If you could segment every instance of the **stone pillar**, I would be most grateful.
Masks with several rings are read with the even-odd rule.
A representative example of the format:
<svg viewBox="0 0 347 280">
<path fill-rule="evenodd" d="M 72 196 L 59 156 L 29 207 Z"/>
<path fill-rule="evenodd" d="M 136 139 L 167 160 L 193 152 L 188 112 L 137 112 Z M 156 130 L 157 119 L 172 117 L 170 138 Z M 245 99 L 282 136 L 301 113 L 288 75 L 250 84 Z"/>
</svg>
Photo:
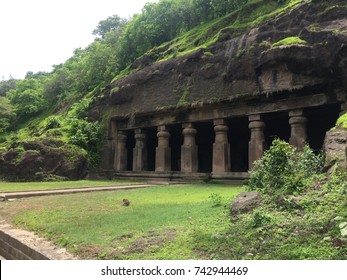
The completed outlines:
<svg viewBox="0 0 347 280">
<path fill-rule="evenodd" d="M 251 138 L 249 142 L 249 170 L 252 170 L 254 167 L 254 162 L 262 157 L 265 150 L 266 144 L 264 134 L 264 130 L 266 126 L 264 121 L 262 119 L 261 115 L 257 114 L 258 115 L 250 115 L 249 118 L 249 128 L 251 132 Z"/>
<path fill-rule="evenodd" d="M 291 127 L 291 136 L 289 140 L 289 144 L 297 148 L 298 151 L 302 151 L 307 142 L 308 139 L 307 134 L 307 127 L 306 129 L 307 119 L 303 114 L 303 110 L 294 110 L 289 112 L 289 123 Z"/>
<path fill-rule="evenodd" d="M 158 146 L 156 149 L 156 154 L 155 171 L 158 172 L 162 172 L 171 171 L 171 150 L 169 144 L 170 133 L 167 130 L 166 126 L 159 126 L 157 135 L 158 139 Z"/>
<path fill-rule="evenodd" d="M 215 142 L 213 145 L 213 173 L 218 174 L 222 173 L 229 172 L 231 168 L 230 159 L 230 147 L 228 139 L 228 131 L 229 129 L 224 120 L 220 118 L 220 120 L 214 120 Z"/>
<path fill-rule="evenodd" d="M 147 152 L 146 139 L 146 135 L 143 129 L 136 129 L 135 132 L 135 146 L 133 150 L 133 171 L 143 171 L 147 170 Z"/>
<path fill-rule="evenodd" d="M 193 172 L 197 172 L 198 170 L 198 148 L 196 144 L 195 137 L 197 132 L 192 123 L 188 123 L 183 125 L 183 132 L 184 140 L 183 144 L 181 148 L 181 171 L 186 173 Z"/>
<path fill-rule="evenodd" d="M 119 131 L 117 137 L 116 153 L 115 170 L 118 171 L 123 171 L 127 170 L 127 151 L 126 144 L 127 136 L 121 131 Z"/>
</svg>

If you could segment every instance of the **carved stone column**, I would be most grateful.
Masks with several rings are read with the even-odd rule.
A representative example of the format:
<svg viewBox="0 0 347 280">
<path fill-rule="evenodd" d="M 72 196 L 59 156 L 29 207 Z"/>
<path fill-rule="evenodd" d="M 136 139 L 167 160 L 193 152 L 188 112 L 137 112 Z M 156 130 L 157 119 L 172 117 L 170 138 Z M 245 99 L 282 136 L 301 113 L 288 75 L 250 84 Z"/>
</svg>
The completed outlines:
<svg viewBox="0 0 347 280">
<path fill-rule="evenodd" d="M 249 142 L 249 170 L 252 170 L 254 167 L 254 162 L 262 157 L 265 150 L 266 144 L 264 134 L 264 130 L 266 126 L 264 121 L 262 119 L 261 115 L 257 114 L 258 115 L 250 115 L 249 118 L 249 128 L 251 132 L 251 138 Z"/>
<path fill-rule="evenodd" d="M 181 148 L 181 171 L 186 173 L 193 172 L 197 172 L 198 170 L 198 148 L 196 144 L 195 137 L 197 132 L 192 123 L 188 123 L 183 125 L 183 132 L 184 140 L 183 144 Z"/>
<path fill-rule="evenodd" d="M 119 131 L 117 137 L 116 153 L 115 170 L 118 171 L 123 171 L 127 170 L 127 151 L 126 144 L 127 136 L 121 131 Z"/>
<path fill-rule="evenodd" d="M 145 132 L 141 129 L 136 129 L 135 132 L 135 146 L 133 150 L 133 171 L 143 171 L 147 170 L 147 151 L 146 140 L 146 136 Z"/>
<path fill-rule="evenodd" d="M 172 171 L 171 170 L 171 149 L 169 145 L 169 142 L 170 134 L 167 130 L 166 126 L 159 126 L 157 135 L 158 139 L 158 146 L 156 149 L 156 154 L 155 171 L 160 172 Z"/>
<path fill-rule="evenodd" d="M 307 142 L 308 139 L 307 134 L 307 130 L 306 126 L 307 122 L 307 118 L 303 115 L 303 110 L 294 110 L 289 112 L 289 123 L 291 127 L 291 136 L 288 143 L 297 148 L 298 151 L 302 151 Z"/>
<path fill-rule="evenodd" d="M 215 142 L 213 145 L 213 173 L 216 174 L 222 173 L 229 172 L 231 168 L 230 159 L 230 145 L 228 141 L 228 131 L 229 129 L 224 120 L 220 118 L 220 120 L 214 120 Z"/>
</svg>

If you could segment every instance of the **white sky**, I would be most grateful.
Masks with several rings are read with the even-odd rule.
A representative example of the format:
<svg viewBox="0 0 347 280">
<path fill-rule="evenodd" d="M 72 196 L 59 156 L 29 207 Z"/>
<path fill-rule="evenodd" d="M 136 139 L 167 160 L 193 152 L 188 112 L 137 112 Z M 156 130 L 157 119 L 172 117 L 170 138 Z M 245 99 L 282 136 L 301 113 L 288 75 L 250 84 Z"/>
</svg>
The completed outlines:
<svg viewBox="0 0 347 280">
<path fill-rule="evenodd" d="M 158 2 L 158 0 L 127 0 L 123 1 L 119 0 L 0 0 L 0 81 L 8 78 L 11 76 L 18 79 L 22 79 L 28 71 L 38 72 L 39 71 L 52 71 L 52 65 L 62 63 L 73 55 L 73 50 L 80 47 L 84 48 L 92 42 L 95 37 L 91 34 L 100 21 L 108 17 L 116 14 L 125 18 L 140 12 L 145 3 L 150 2 Z"/>
</svg>

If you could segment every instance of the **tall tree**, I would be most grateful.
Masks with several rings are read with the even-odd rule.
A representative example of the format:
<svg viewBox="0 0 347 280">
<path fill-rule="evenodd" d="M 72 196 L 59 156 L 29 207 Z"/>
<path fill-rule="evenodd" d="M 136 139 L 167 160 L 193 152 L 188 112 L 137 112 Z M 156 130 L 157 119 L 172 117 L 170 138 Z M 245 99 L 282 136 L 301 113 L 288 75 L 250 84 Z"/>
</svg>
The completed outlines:
<svg viewBox="0 0 347 280">
<path fill-rule="evenodd" d="M 97 27 L 93 30 L 92 34 L 98 36 L 102 37 L 100 38 L 105 38 L 106 34 L 111 31 L 116 29 L 121 28 L 126 24 L 127 20 L 122 18 L 117 15 L 114 15 L 109 17 L 105 20 L 100 21 Z"/>
</svg>

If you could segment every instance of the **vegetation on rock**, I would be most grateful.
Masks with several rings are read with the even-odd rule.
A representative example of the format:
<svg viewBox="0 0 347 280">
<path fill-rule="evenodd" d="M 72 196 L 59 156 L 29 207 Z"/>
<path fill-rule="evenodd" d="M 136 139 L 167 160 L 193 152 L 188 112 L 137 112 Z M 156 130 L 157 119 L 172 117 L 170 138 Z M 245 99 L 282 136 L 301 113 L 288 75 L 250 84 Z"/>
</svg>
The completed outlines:
<svg viewBox="0 0 347 280">
<path fill-rule="evenodd" d="M 307 44 L 307 42 L 299 37 L 288 37 L 272 44 L 272 47 L 284 46 L 288 45 L 299 44 Z"/>
</svg>

